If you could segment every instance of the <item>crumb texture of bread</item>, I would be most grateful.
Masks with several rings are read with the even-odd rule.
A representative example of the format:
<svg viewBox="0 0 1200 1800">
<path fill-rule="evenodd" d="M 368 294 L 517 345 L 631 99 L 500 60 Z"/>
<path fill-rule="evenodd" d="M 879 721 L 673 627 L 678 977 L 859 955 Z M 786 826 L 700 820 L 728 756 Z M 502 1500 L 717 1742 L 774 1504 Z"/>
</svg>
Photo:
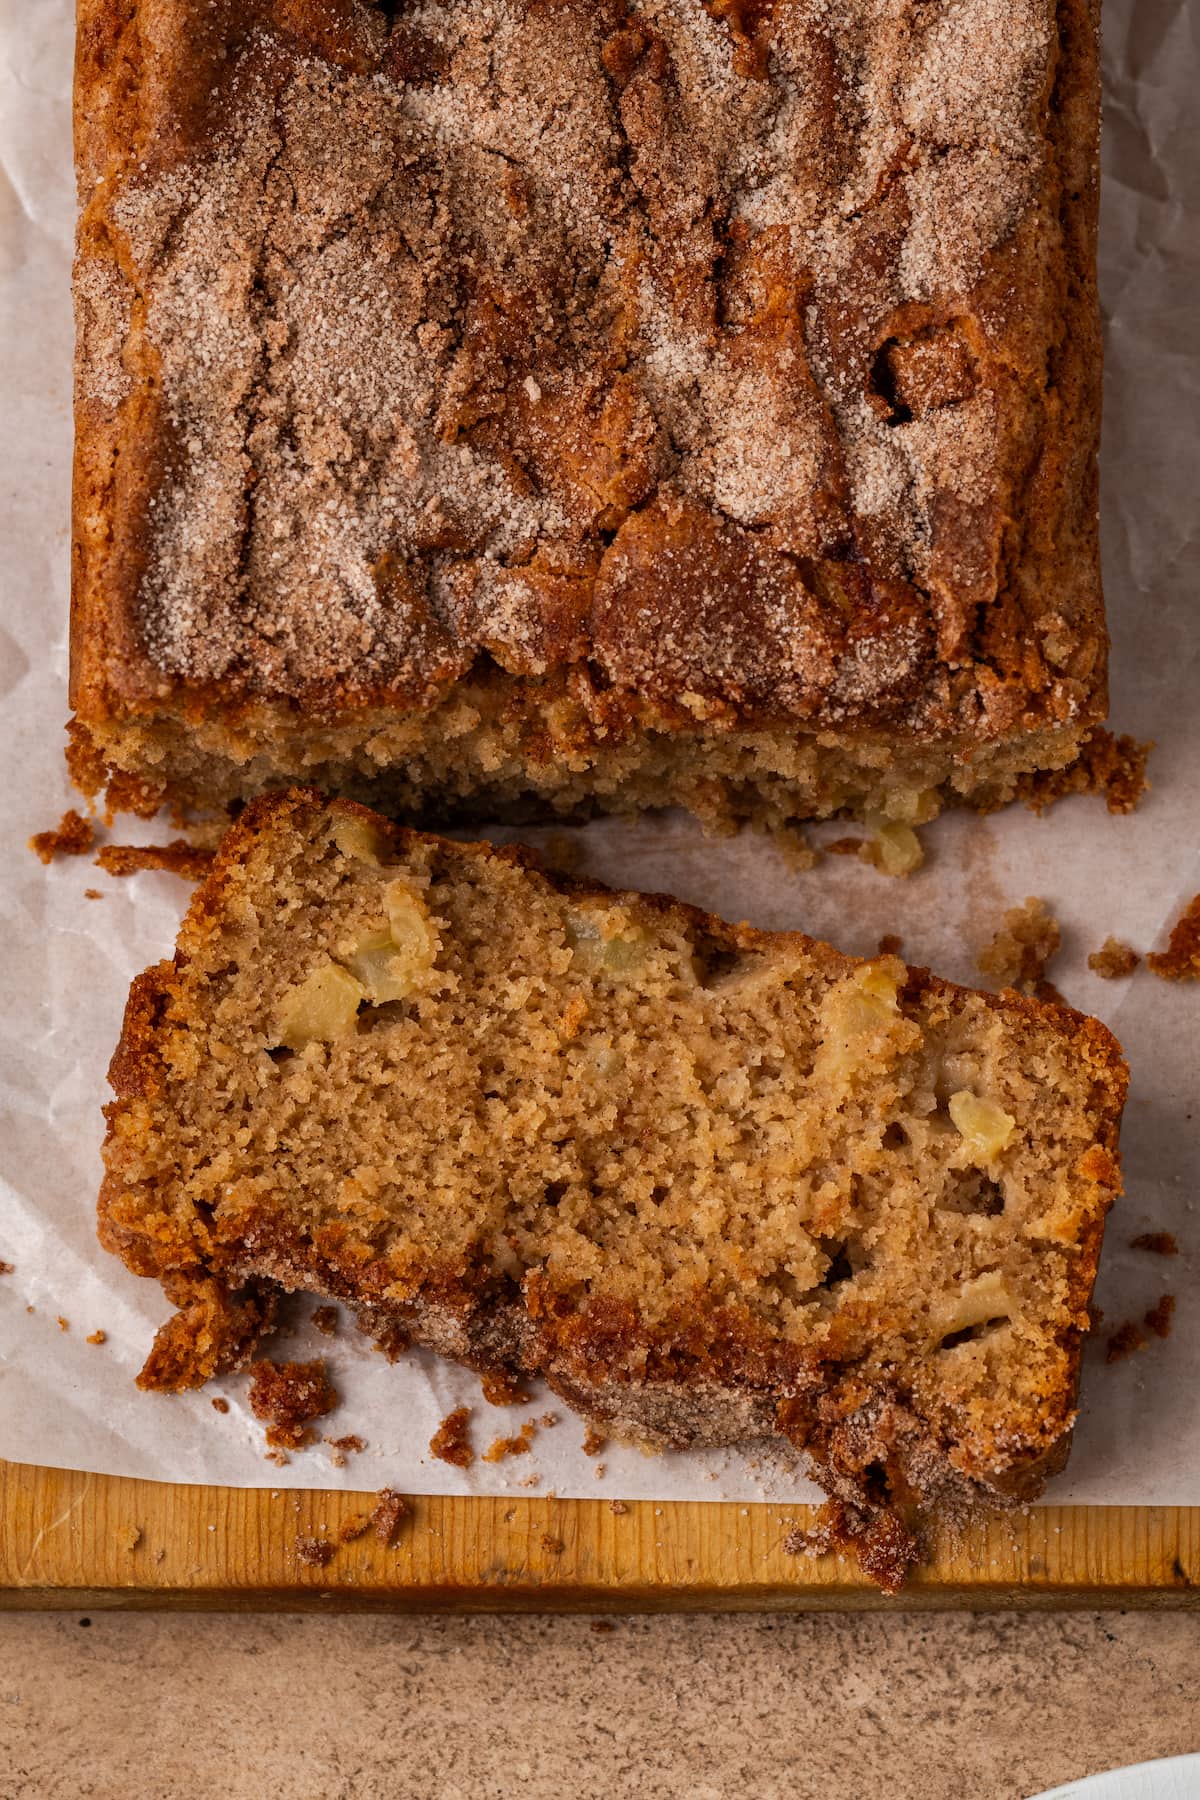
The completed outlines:
<svg viewBox="0 0 1200 1800">
<path fill-rule="evenodd" d="M 76 110 L 79 187 L 73 676 L 83 780 L 115 771 L 197 803 L 223 803 L 298 778 L 405 807 L 469 795 L 558 806 L 684 803 L 703 813 L 806 815 L 852 807 L 901 818 L 962 792 L 1002 801 L 1029 770 L 1067 766 L 1107 703 L 1095 509 L 1100 352 L 1094 262 L 1098 126 L 1097 9 L 1091 0 L 801 0 L 753 9 L 670 0 L 438 0 L 411 12 L 362 0 L 161 0 L 153 6 L 81 0 Z"/>
<path fill-rule="evenodd" d="M 1114 1039 L 1094 1020 L 1035 1000 L 950 987 L 888 955 L 861 962 L 797 934 L 763 934 L 662 899 L 612 891 L 543 872 L 529 854 L 408 833 L 350 803 L 302 793 L 256 801 L 229 834 L 183 925 L 176 956 L 135 983 L 113 1068 L 100 1221 L 103 1241 L 139 1272 L 159 1276 L 180 1311 L 142 1379 L 161 1387 L 190 1386 L 249 1353 L 245 1297 L 278 1286 L 346 1301 L 375 1334 L 399 1333 L 509 1383 L 540 1374 L 602 1434 L 665 1449 L 782 1436 L 808 1455 L 818 1479 L 857 1513 L 930 1503 L 941 1493 L 1028 1497 L 1065 1452 L 1104 1216 L 1119 1182 L 1116 1144 L 1127 1075 Z M 465 1444 L 465 1416 L 436 1453 Z M 232 1318 L 221 1354 L 220 1294 Z"/>
</svg>

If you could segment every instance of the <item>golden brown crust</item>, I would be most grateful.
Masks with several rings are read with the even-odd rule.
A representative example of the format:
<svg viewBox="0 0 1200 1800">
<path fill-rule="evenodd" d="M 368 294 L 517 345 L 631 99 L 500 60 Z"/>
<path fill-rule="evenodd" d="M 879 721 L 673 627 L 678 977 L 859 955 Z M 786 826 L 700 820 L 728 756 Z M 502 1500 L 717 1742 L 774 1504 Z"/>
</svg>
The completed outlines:
<svg viewBox="0 0 1200 1800">
<path fill-rule="evenodd" d="M 410 24 L 363 0 L 223 0 L 205 9 L 87 0 L 80 7 L 76 131 L 81 195 L 73 661 L 75 709 L 115 764 L 139 720 L 221 721 L 231 734 L 264 703 L 297 720 L 430 712 L 455 685 L 495 674 L 516 713 L 536 719 L 559 688 L 570 697 L 579 745 L 652 731 L 828 732 L 973 746 L 1086 726 L 1104 713 L 1106 677 L 1094 515 L 1099 359 L 1094 270 L 1097 117 L 1096 16 L 1091 0 L 974 0 L 945 18 L 903 1 L 829 25 L 825 8 L 793 0 L 746 24 L 691 0 L 607 0 L 557 7 L 550 35 L 538 0 L 522 0 L 503 29 L 487 0 Z M 343 230 L 361 270 L 391 267 L 356 339 L 358 290 L 334 269 Z M 582 117 L 543 151 L 527 116 L 560 83 Z M 383 423 L 363 363 L 417 387 L 402 428 Z M 336 514 L 362 541 L 359 599 L 343 541 L 310 534 Z M 316 377 L 335 358 L 334 317 L 354 354 L 336 398 Z M 513 223 L 501 244 L 470 210 L 482 182 L 491 215 Z M 475 69 L 490 42 L 498 123 Z M 430 206 L 452 223 L 427 243 L 419 220 Z M 558 219 L 555 182 L 577 199 L 570 229 Z M 211 363 L 215 410 L 189 387 Z M 441 410 L 423 414 L 427 355 Z M 814 113 L 788 123 L 797 90 Z M 321 579 L 284 588 L 310 562 Z M 451 477 L 447 446 L 471 476 Z"/>
<path fill-rule="evenodd" d="M 189 956 L 200 964 L 243 902 L 238 876 L 258 839 L 284 842 L 324 820 L 357 820 L 398 858 L 433 842 L 344 801 L 327 803 L 309 791 L 254 801 L 227 835 L 192 906 L 176 960 L 149 971 L 135 984 L 110 1078 L 118 1097 L 108 1110 L 107 1172 L 100 1203 L 102 1237 L 137 1271 L 182 1281 L 189 1303 L 196 1281 L 209 1280 L 206 1335 L 224 1292 L 235 1318 L 249 1279 L 316 1291 L 351 1304 L 364 1328 L 387 1342 L 404 1333 L 501 1380 L 539 1374 L 598 1426 L 663 1446 L 729 1442 L 780 1433 L 805 1450 L 831 1493 L 862 1514 L 870 1537 L 883 1483 L 895 1504 L 926 1504 L 934 1490 L 1009 1500 L 1030 1499 L 1064 1458 L 1075 1406 L 1081 1336 L 1099 1255 L 1105 1210 L 1119 1186 L 1118 1129 L 1127 1073 L 1113 1038 L 1096 1020 L 1015 992 L 970 996 L 972 1005 L 1009 1023 L 1032 1068 L 1047 1044 L 1066 1044 L 1085 1145 L 1048 1188 L 1073 1194 L 1052 1236 L 1069 1250 L 1051 1375 L 1040 1379 L 1034 1402 L 1003 1413 L 1005 1424 L 947 1416 L 934 1428 L 911 1391 L 904 1366 L 866 1376 L 853 1309 L 836 1313 L 818 1351 L 769 1327 L 736 1296 L 696 1293 L 648 1323 L 631 1304 L 600 1294 L 585 1301 L 533 1268 L 518 1285 L 487 1261 L 405 1257 L 404 1274 L 341 1214 L 298 1221 L 256 1203 L 241 1206 L 227 1225 L 174 1203 L 170 1164 L 159 1171 L 151 1146 L 163 1112 L 164 1083 L 190 1014 Z M 799 934 L 772 934 L 728 923 L 664 896 L 620 896 L 621 904 L 650 923 L 680 927 L 706 979 L 746 951 L 803 952 L 819 976 L 862 966 Z M 469 880 L 473 865 L 486 860 L 537 871 L 537 884 L 578 900 L 612 897 L 596 884 L 545 871 L 527 849 L 441 844 L 437 849 Z M 906 1017 L 943 1001 L 952 1011 L 967 996 L 921 969 L 909 969 L 897 999 Z M 174 1350 L 152 1377 L 175 1386 L 203 1379 L 214 1360 L 209 1349 L 188 1360 L 185 1323 L 172 1331 Z"/>
</svg>

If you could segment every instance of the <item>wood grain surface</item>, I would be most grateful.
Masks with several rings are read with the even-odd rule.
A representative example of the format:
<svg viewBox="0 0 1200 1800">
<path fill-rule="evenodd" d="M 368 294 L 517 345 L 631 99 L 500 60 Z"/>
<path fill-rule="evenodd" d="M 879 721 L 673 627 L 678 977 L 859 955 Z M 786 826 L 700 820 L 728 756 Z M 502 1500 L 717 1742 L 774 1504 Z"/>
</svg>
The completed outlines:
<svg viewBox="0 0 1200 1800">
<path fill-rule="evenodd" d="M 370 1494 L 183 1486 L 0 1463 L 0 1603 L 9 1608 L 189 1608 L 305 1610 L 608 1611 L 1197 1605 L 1200 1601 L 1200 1508 L 1044 1507 L 1004 1518 L 981 1519 L 959 1540 L 942 1539 L 896 1601 L 881 1595 L 841 1556 L 812 1559 L 785 1554 L 786 1531 L 809 1520 L 806 1508 L 712 1503 L 631 1503 L 619 1513 L 608 1500 L 419 1497 L 390 1549 L 371 1533 L 338 1547 L 326 1566 L 305 1565 L 298 1546 L 313 1539 L 337 1544 L 339 1526 L 372 1506 Z"/>
</svg>

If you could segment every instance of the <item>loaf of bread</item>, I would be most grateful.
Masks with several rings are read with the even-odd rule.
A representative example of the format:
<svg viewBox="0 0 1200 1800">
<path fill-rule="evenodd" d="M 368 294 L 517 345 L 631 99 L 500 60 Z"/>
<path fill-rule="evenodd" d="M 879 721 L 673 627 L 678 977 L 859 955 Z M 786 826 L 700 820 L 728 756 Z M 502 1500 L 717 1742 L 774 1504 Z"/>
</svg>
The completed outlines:
<svg viewBox="0 0 1200 1800">
<path fill-rule="evenodd" d="M 175 956 L 135 982 L 113 1070 L 100 1234 L 134 1271 L 159 1278 L 179 1311 L 161 1330 L 141 1380 L 175 1390 L 246 1363 L 282 1288 L 344 1299 L 387 1344 L 407 1336 L 484 1373 L 542 1377 L 602 1433 L 670 1449 L 781 1436 L 804 1453 L 886 1583 L 901 1574 L 920 1515 L 938 1507 L 1031 1498 L 1065 1457 L 1105 1212 L 1118 1186 L 1117 1139 L 1127 1075 L 1117 1045 L 1101 1024 L 1059 1006 L 951 986 L 890 956 L 862 962 L 805 937 L 736 927 L 662 897 L 615 892 L 546 874 L 528 852 L 419 836 L 349 803 L 300 792 L 256 800 L 229 832 L 182 928 Z"/>
<path fill-rule="evenodd" d="M 677 0 L 437 0 L 413 9 L 358 0 L 81 0 L 76 127 L 80 189 L 72 767 L 81 786 L 145 808 L 166 797 L 207 808 L 306 780 L 417 819 L 460 810 L 629 808 L 682 803 L 710 821 L 852 814 L 913 824 L 957 796 L 990 805 L 1008 797 L 1021 772 L 1068 763 L 1107 705 L 1095 503 L 1100 361 L 1094 258 L 1099 103 L 1095 0 L 782 0 L 771 6 Z"/>
</svg>

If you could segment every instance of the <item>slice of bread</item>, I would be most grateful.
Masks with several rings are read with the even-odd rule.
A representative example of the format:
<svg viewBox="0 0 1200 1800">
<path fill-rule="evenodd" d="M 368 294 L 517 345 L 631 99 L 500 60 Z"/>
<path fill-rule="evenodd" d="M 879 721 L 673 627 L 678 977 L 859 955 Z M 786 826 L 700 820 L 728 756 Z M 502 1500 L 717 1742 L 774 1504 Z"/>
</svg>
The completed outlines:
<svg viewBox="0 0 1200 1800">
<path fill-rule="evenodd" d="M 386 1340 L 406 1335 L 478 1370 L 540 1375 L 604 1433 L 662 1448 L 738 1443 L 778 1433 L 802 1450 L 885 1583 L 899 1579 L 921 1511 L 976 1497 L 1028 1499 L 1065 1457 L 1105 1212 L 1118 1187 L 1117 1136 L 1127 1077 L 1117 1044 L 1100 1023 L 1060 1007 L 950 986 L 891 957 L 859 961 L 803 936 L 737 927 L 663 897 L 616 892 L 546 874 L 528 852 L 419 836 L 347 802 L 299 792 L 254 802 L 227 836 L 182 928 L 176 955 L 135 981 L 112 1071 L 100 1235 L 135 1271 L 160 1278 L 179 1311 L 160 1333 L 141 1378 L 146 1387 L 185 1388 L 248 1359 L 281 1287 L 340 1297 Z"/>
</svg>

